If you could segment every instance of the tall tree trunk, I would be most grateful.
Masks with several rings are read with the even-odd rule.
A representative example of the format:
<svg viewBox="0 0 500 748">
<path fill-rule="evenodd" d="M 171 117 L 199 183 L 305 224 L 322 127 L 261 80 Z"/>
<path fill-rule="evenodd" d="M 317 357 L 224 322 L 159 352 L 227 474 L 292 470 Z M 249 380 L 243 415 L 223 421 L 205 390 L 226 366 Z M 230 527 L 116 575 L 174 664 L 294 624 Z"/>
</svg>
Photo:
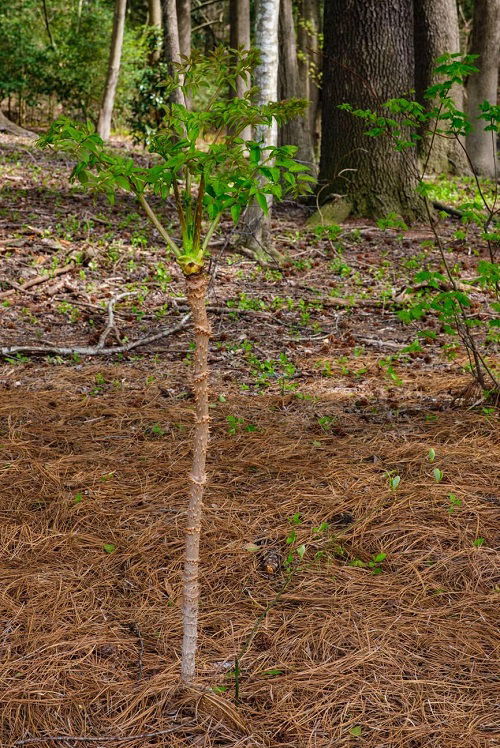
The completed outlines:
<svg viewBox="0 0 500 748">
<path fill-rule="evenodd" d="M 177 9 L 178 27 L 180 50 L 181 55 L 188 57 L 191 53 L 191 0 L 177 0 Z"/>
<path fill-rule="evenodd" d="M 429 110 L 434 103 L 423 97 L 426 89 L 440 80 L 433 73 L 437 58 L 446 53 L 460 53 L 460 44 L 458 14 L 456 0 L 414 0 L 415 68 L 415 89 L 417 101 Z M 428 172 L 445 173 L 450 171 L 461 173 L 469 171 L 463 151 L 456 140 L 437 137 L 434 141 L 431 156 L 427 159 L 431 136 L 424 136 L 419 145 L 419 155 L 427 164 Z M 462 85 L 455 85 L 450 92 L 457 108 L 462 112 L 464 105 L 464 93 Z"/>
<path fill-rule="evenodd" d="M 241 49 L 246 50 L 250 49 L 251 44 L 250 23 L 250 0 L 230 0 L 229 12 L 230 28 L 230 45 L 231 49 L 236 50 Z M 232 94 L 235 98 L 242 98 L 248 90 L 250 86 L 248 81 L 239 76 L 236 82 L 236 87 Z M 252 136 L 251 128 L 248 127 L 239 134 L 244 140 L 250 140 Z"/>
<path fill-rule="evenodd" d="M 211 331 L 206 309 L 206 294 L 209 277 L 202 273 L 186 276 L 187 299 L 192 313 L 196 345 L 194 357 L 193 389 L 195 397 L 195 431 L 193 445 L 192 469 L 190 474 L 191 486 L 187 514 L 187 521 L 185 541 L 185 553 L 183 595 L 183 638 L 181 660 L 181 678 L 184 684 L 190 683 L 195 675 L 195 663 L 197 640 L 199 596 L 199 553 L 204 487 L 206 483 L 206 457 L 209 434 L 208 377 L 208 346 Z"/>
<path fill-rule="evenodd" d="M 372 138 L 364 135 L 367 127 L 365 122 L 338 108 L 341 103 L 350 103 L 355 108 L 379 110 L 386 99 L 400 96 L 412 88 L 414 76 L 413 13 L 412 0 L 365 0 L 361 3 L 350 0 L 330 0 L 325 3 L 324 32 L 325 39 L 323 85 L 323 125 L 319 182 L 323 182 L 322 197 L 326 198 L 328 186 L 330 194 L 344 194 L 354 213 L 369 216 L 379 216 L 394 212 L 410 220 L 424 215 L 420 199 L 416 193 L 417 178 L 416 155 L 412 151 L 396 152 L 390 139 L 385 137 Z"/>
<path fill-rule="evenodd" d="M 167 63 L 180 62 L 181 57 L 176 0 L 162 0 L 163 31 L 164 37 L 163 52 Z M 183 92 L 180 88 L 175 88 L 172 94 L 172 101 L 181 104 L 185 104 Z"/>
<path fill-rule="evenodd" d="M 319 143 L 320 125 L 320 107 L 319 103 L 320 95 L 320 77 L 322 69 L 322 58 L 320 44 L 321 22 L 319 0 L 299 0 L 298 9 L 298 26 L 297 39 L 299 51 L 299 76 L 305 86 L 303 96 L 310 102 L 308 108 L 309 126 L 315 154 Z"/>
<path fill-rule="evenodd" d="M 151 50 L 149 56 L 149 64 L 152 66 L 156 65 L 160 59 L 161 55 L 161 38 L 162 16 L 161 0 L 148 0 L 148 25 L 152 28 L 155 35 Z"/>
<path fill-rule="evenodd" d="M 279 23 L 280 56 L 279 61 L 279 99 L 302 98 L 307 97 L 307 77 L 300 77 L 297 50 L 297 38 L 294 21 L 292 0 L 281 0 Z M 303 116 L 297 117 L 279 128 L 279 145 L 296 145 L 298 149 L 295 157 L 300 161 L 309 165 L 312 172 L 314 167 L 312 134 L 309 124 L 309 114 L 307 110 Z"/>
<path fill-rule="evenodd" d="M 126 5 L 127 0 L 116 0 L 115 7 L 107 78 L 103 95 L 102 105 L 100 111 L 97 128 L 99 134 L 103 140 L 107 141 L 110 135 L 111 123 L 116 90 L 120 69 L 120 65 L 125 25 Z"/>
<path fill-rule="evenodd" d="M 473 131 L 467 137 L 466 141 L 467 149 L 476 173 L 488 177 L 495 177 L 498 173 L 498 166 L 494 133 L 484 130 L 485 122 L 477 118 L 480 111 L 479 106 L 484 100 L 488 100 L 491 104 L 496 104 L 497 100 L 499 62 L 500 48 L 500 0 L 475 0 L 472 32 L 470 42 L 470 53 L 480 55 L 476 62 L 479 72 L 470 76 L 467 83 L 467 110 L 473 126 Z"/>
<path fill-rule="evenodd" d="M 260 52 L 261 60 L 255 71 L 254 82 L 259 90 L 258 101 L 261 105 L 278 99 L 278 33 L 280 0 L 257 0 L 256 5 L 255 32 L 255 45 Z M 271 252 L 270 222 L 272 205 L 272 198 L 268 196 L 268 212 L 267 216 L 256 203 L 252 203 L 244 213 L 242 235 L 244 240 L 257 254 L 263 260 L 264 251 Z M 278 133 L 276 121 L 274 119 L 271 125 L 258 125 L 255 129 L 254 138 L 265 146 L 276 146 Z"/>
</svg>

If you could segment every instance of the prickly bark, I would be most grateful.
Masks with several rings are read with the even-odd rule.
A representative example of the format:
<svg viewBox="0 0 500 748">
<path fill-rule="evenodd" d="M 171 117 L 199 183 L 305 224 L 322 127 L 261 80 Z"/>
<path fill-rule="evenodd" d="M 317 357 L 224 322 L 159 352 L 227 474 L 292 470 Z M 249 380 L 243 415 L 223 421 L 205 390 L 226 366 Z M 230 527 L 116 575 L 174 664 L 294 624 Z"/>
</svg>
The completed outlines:
<svg viewBox="0 0 500 748">
<path fill-rule="evenodd" d="M 301 98 L 307 98 L 307 78 L 300 77 L 297 49 L 297 37 L 294 20 L 292 0 L 281 0 L 281 4 L 279 20 L 279 31 L 280 51 L 278 81 L 278 95 L 280 99 Z M 279 128 L 278 141 L 280 145 L 294 144 L 298 149 L 295 157 L 301 162 L 309 165 L 312 172 L 314 167 L 312 132 L 309 123 L 309 114 L 307 110 L 302 116 L 296 117 Z"/>
<path fill-rule="evenodd" d="M 116 0 L 115 6 L 112 35 L 107 77 L 97 127 L 97 131 L 103 140 L 108 140 L 110 135 L 112 115 L 113 111 L 116 89 L 119 75 L 125 25 L 126 5 L 127 0 Z"/>
<path fill-rule="evenodd" d="M 324 25 L 323 124 L 320 169 L 321 199 L 325 200 L 329 194 L 346 195 L 356 215 L 379 216 L 394 212 L 410 220 L 423 217 L 423 206 L 415 190 L 417 179 L 416 154 L 412 151 L 396 152 L 390 139 L 384 136 L 372 138 L 365 135 L 367 128 L 366 122 L 338 109 L 341 103 L 349 103 L 357 108 L 381 111 L 381 106 L 387 99 L 403 95 L 413 87 L 414 69 L 413 26 L 413 8 L 411 0 L 366 0 L 359 2 L 352 0 L 329 0 L 325 5 Z"/>
<path fill-rule="evenodd" d="M 304 98 L 309 101 L 308 113 L 309 117 L 309 127 L 313 144 L 314 153 L 316 153 L 319 141 L 320 127 L 319 117 L 320 113 L 320 100 L 319 78 L 322 68 L 322 58 L 320 46 L 321 21 L 319 5 L 319 0 L 299 0 L 298 9 L 298 20 L 297 41 L 299 52 L 299 75 L 304 84 Z"/>
<path fill-rule="evenodd" d="M 426 89 L 440 80 L 433 73 L 436 63 L 436 58 L 446 53 L 460 53 L 460 43 L 458 15 L 456 0 L 414 0 L 415 75 L 415 92 L 417 101 L 429 110 L 434 103 L 424 97 Z M 427 172 L 444 173 L 448 172 L 459 173 L 470 172 L 463 150 L 455 139 L 437 137 L 433 139 L 432 155 L 428 158 L 431 136 L 423 133 L 423 137 L 419 144 L 419 156 L 426 165 Z M 451 97 L 459 110 L 463 112 L 464 100 L 463 86 L 456 84 L 451 91 Z"/>
<path fill-rule="evenodd" d="M 469 77 L 467 84 L 467 110 L 473 126 L 473 131 L 467 137 L 466 141 L 467 149 L 476 173 L 489 177 L 495 177 L 498 173 L 498 163 L 496 155 L 496 143 L 493 137 L 494 133 L 484 130 L 485 123 L 481 120 L 477 119 L 480 112 L 479 106 L 484 100 L 488 100 L 491 104 L 497 104 L 497 96 L 500 53 L 500 0 L 475 0 L 472 32 L 470 43 L 470 53 L 480 55 L 476 63 L 480 71 Z"/>
<path fill-rule="evenodd" d="M 195 342 L 193 388 L 195 399 L 195 428 L 193 445 L 192 469 L 189 477 L 191 482 L 187 515 L 187 522 L 185 538 L 185 555 L 183 585 L 183 638 L 181 660 L 181 678 L 183 683 L 188 684 L 194 679 L 197 642 L 199 595 L 199 553 L 204 489 L 206 482 L 206 458 L 209 435 L 208 378 L 208 345 L 211 332 L 206 310 L 206 293 L 208 285 L 208 276 L 202 273 L 186 276 L 187 299 L 191 310 L 195 334 Z"/>
<path fill-rule="evenodd" d="M 235 50 L 240 49 L 249 50 L 251 45 L 250 22 L 250 0 L 230 0 L 229 12 L 230 30 L 230 47 Z M 235 98 L 242 98 L 249 88 L 249 82 L 240 76 L 236 82 L 236 87 L 230 94 Z M 240 134 L 243 139 L 250 140 L 252 136 L 251 127 L 246 127 Z"/>
</svg>

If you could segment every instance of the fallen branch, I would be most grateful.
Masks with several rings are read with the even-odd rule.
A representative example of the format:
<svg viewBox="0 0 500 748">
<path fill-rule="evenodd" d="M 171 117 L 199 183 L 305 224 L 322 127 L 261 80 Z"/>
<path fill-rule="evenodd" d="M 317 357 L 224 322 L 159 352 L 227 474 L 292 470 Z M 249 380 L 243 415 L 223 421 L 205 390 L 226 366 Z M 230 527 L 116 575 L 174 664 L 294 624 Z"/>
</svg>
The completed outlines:
<svg viewBox="0 0 500 748">
<path fill-rule="evenodd" d="M 17 353 L 39 353 L 59 355 L 105 356 L 121 353 L 126 353 L 134 349 L 151 343 L 176 333 L 185 327 L 191 315 L 188 312 L 177 324 L 158 333 L 121 345 L 106 348 L 102 341 L 104 336 L 104 342 L 112 328 L 108 324 L 101 335 L 99 343 L 95 346 L 91 347 L 80 346 L 70 347 L 64 347 L 54 346 L 49 344 L 41 346 L 30 345 L 8 346 L 0 348 L 0 354 L 4 356 L 11 355 Z M 103 335 L 107 330 L 107 336 Z"/>
<path fill-rule="evenodd" d="M 21 285 L 14 282 L 6 278 L 0 278 L 0 283 L 6 283 L 12 286 L 11 290 L 0 292 L 0 299 L 14 294 L 17 292 L 23 292 L 33 287 L 49 281 L 56 277 L 69 272 L 74 268 L 74 264 L 71 262 L 63 267 L 55 270 L 54 272 L 49 275 L 39 276 Z"/>
<path fill-rule="evenodd" d="M 387 348 L 395 350 L 400 350 L 408 345 L 407 343 L 396 343 L 391 341 L 387 341 L 371 338 L 357 337 L 357 340 L 365 344 L 376 347 L 383 348 Z"/>
<path fill-rule="evenodd" d="M 453 217 L 458 218 L 463 218 L 463 212 L 451 206 L 446 205 L 438 201 L 433 201 L 432 204 L 435 209 L 439 211 L 444 212 Z"/>
<path fill-rule="evenodd" d="M 0 109 L 0 131 L 4 131 L 16 136 L 31 138 L 33 139 L 37 137 L 35 133 L 24 128 L 14 123 L 5 116 Z"/>
</svg>

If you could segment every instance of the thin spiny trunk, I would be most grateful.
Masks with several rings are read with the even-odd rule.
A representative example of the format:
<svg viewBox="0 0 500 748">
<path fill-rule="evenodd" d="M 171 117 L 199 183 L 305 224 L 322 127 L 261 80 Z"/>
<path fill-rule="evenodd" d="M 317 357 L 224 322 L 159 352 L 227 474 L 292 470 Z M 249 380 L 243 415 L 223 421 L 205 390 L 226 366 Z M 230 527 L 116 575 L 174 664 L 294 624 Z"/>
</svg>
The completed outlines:
<svg viewBox="0 0 500 748">
<path fill-rule="evenodd" d="M 187 298 L 191 310 L 195 334 L 195 343 L 193 387 L 195 398 L 195 429 L 193 447 L 192 469 L 190 475 L 191 486 L 187 514 L 187 524 L 186 528 L 183 599 L 183 637 L 181 661 L 181 678 L 183 683 L 190 683 L 194 679 L 197 641 L 199 594 L 199 552 L 204 489 L 206 482 L 206 458 L 209 435 L 208 380 L 208 345 L 211 332 L 206 310 L 206 295 L 208 284 L 208 276 L 202 273 L 186 276 Z"/>
</svg>

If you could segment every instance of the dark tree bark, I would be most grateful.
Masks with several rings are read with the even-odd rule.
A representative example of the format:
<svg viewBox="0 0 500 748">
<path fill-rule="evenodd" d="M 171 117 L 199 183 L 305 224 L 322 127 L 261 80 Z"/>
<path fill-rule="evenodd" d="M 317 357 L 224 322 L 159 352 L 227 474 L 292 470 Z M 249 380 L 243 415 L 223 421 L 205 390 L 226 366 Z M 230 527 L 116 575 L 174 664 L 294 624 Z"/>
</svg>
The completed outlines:
<svg viewBox="0 0 500 748">
<path fill-rule="evenodd" d="M 250 0 L 230 0 L 229 10 L 230 32 L 230 46 L 232 50 L 242 49 L 246 50 L 250 49 L 251 43 L 250 16 Z M 249 87 L 249 82 L 240 77 L 236 81 L 236 87 L 232 94 L 235 98 L 242 98 Z M 252 135 L 251 128 L 247 127 L 241 134 L 241 137 L 246 140 L 251 139 Z"/>
<path fill-rule="evenodd" d="M 415 44 L 415 89 L 417 101 L 429 109 L 433 103 L 423 97 L 427 88 L 439 80 L 433 73 L 436 63 L 436 58 L 446 53 L 460 53 L 460 44 L 458 14 L 456 0 L 414 0 Z M 456 140 L 438 137 L 434 139 L 431 157 L 427 160 L 430 138 L 424 136 L 419 147 L 419 155 L 427 164 L 427 171 L 439 173 L 447 172 L 462 173 L 469 171 L 463 151 Z M 455 85 L 451 91 L 451 95 L 458 109 L 463 112 L 464 100 L 463 86 Z"/>
<path fill-rule="evenodd" d="M 413 151 L 396 152 L 389 138 L 384 136 L 373 138 L 364 135 L 367 127 L 365 122 L 337 108 L 346 101 L 356 108 L 380 110 L 382 103 L 392 97 L 398 97 L 412 89 L 414 76 L 413 24 L 413 6 L 411 0 L 330 0 L 325 3 L 324 30 L 325 45 L 324 50 L 322 140 L 320 170 L 320 181 L 324 198 L 329 193 L 345 195 L 354 213 L 367 216 L 379 216 L 394 212 L 410 220 L 423 216 L 423 207 L 415 189 L 417 182 L 416 155 Z"/>
<path fill-rule="evenodd" d="M 475 0 L 472 32 L 470 42 L 470 53 L 480 55 L 476 62 L 479 72 L 469 77 L 467 84 L 467 108 L 469 116 L 473 124 L 473 129 L 466 142 L 467 147 L 474 169 L 478 174 L 489 177 L 495 177 L 498 173 L 498 164 L 496 154 L 496 144 L 492 132 L 484 131 L 484 122 L 477 119 L 479 112 L 479 106 L 484 100 L 488 100 L 491 104 L 496 104 L 497 100 L 500 45 L 500 0 Z"/>
<path fill-rule="evenodd" d="M 297 52 L 297 45 L 292 0 L 281 0 L 280 6 L 279 33 L 280 49 L 278 79 L 278 95 L 279 99 L 302 98 L 307 98 L 307 78 L 300 76 Z M 314 161 L 313 140 L 307 111 L 303 116 L 295 118 L 279 128 L 279 145 L 293 145 L 298 148 L 295 158 L 304 163 L 309 164 L 312 171 L 314 167 Z"/>
<path fill-rule="evenodd" d="M 119 75 L 125 25 L 126 5 L 127 0 L 116 0 L 115 7 L 108 71 L 97 127 L 97 131 L 104 141 L 108 140 L 110 135 L 112 115 L 113 111 L 116 89 Z"/>
<path fill-rule="evenodd" d="M 321 19 L 319 0 L 299 0 L 298 7 L 298 19 L 297 40 L 299 52 L 299 76 L 304 84 L 304 96 L 309 102 L 308 114 L 309 118 L 309 125 L 315 153 L 319 142 L 320 128 L 320 76 L 322 69 L 322 57 L 320 45 Z"/>
<path fill-rule="evenodd" d="M 191 52 L 191 0 L 176 0 L 177 7 L 178 27 L 180 50 L 181 56 L 190 56 Z"/>
</svg>

